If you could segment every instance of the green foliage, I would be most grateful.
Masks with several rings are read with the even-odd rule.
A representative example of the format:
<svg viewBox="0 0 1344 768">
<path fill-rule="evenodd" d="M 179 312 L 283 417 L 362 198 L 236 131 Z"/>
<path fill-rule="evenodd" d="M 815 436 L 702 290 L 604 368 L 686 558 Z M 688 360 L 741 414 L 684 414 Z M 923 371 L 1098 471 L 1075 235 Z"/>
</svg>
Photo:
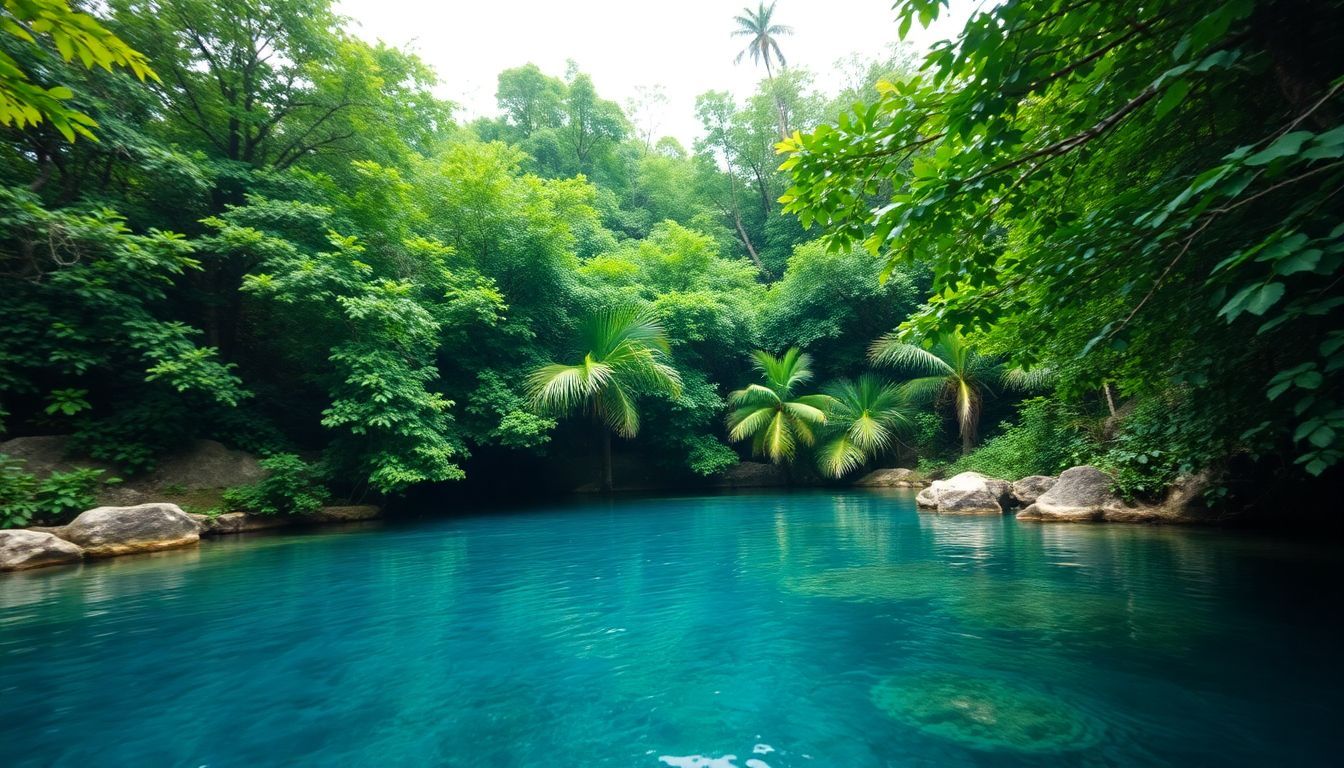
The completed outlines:
<svg viewBox="0 0 1344 768">
<path fill-rule="evenodd" d="M 101 485 L 120 481 L 116 478 L 105 478 L 103 469 L 80 468 L 67 472 L 53 472 L 42 480 L 23 470 L 26 462 L 0 454 L 0 529 L 22 527 L 38 522 L 54 524 L 66 522 L 73 514 L 92 508 L 96 502 L 96 492 Z"/>
<path fill-rule="evenodd" d="M 1059 389 L 1075 399 L 1111 381 L 1123 395 L 1152 401 L 1189 384 L 1207 394 L 1177 399 L 1184 420 L 1220 424 L 1214 442 L 1241 451 L 1267 441 L 1283 451 L 1294 445 L 1300 466 L 1318 475 L 1341 458 L 1338 345 L 1321 344 L 1338 332 L 1344 302 L 1333 289 L 1344 261 L 1338 210 L 1333 200 L 1344 177 L 1339 24 L 1319 24 L 1322 15 L 1338 16 L 1338 1 L 1313 9 L 1267 2 L 1206 0 L 1158 7 L 1135 2 L 1003 3 L 975 12 L 958 39 L 935 46 L 920 77 L 880 83 L 875 98 L 845 109 L 834 122 L 785 141 L 793 186 L 782 198 L 804 226 L 819 224 L 834 248 L 860 242 L 892 268 L 915 260 L 934 267 L 934 296 L 908 326 L 921 334 L 958 329 L 988 336 L 1019 363 L 1060 370 Z M 895 5 L 904 35 L 916 19 L 927 25 L 946 5 L 936 0 L 905 0 Z M 1221 421 L 1213 411 L 1240 414 Z"/>
<path fill-rule="evenodd" d="M 1177 392 L 1165 397 L 1142 401 L 1121 421 L 1115 435 L 1104 443 L 1092 463 L 1115 477 L 1115 488 L 1127 498 L 1157 498 L 1179 477 L 1217 464 L 1229 455 L 1231 447 L 1226 441 L 1224 427 L 1201 412 L 1183 406 L 1181 400 L 1194 394 Z"/>
<path fill-rule="evenodd" d="M 761 335 L 783 345 L 793 345 L 810 350 L 819 367 L 834 374 L 857 375 L 867 366 L 867 352 L 872 340 L 899 324 L 919 307 L 928 285 L 925 271 L 920 266 L 900 270 L 884 282 L 878 280 L 882 261 L 859 248 L 831 251 L 819 242 L 809 242 L 795 248 L 783 277 L 771 286 L 761 313 Z"/>
<path fill-rule="evenodd" d="M 239 511 L 265 516 L 301 515 L 318 511 L 329 498 L 328 493 L 321 480 L 321 469 L 293 454 L 281 453 L 261 460 L 260 464 L 268 474 L 256 483 L 227 490 L 222 497 L 223 504 L 230 511 Z"/>
<path fill-rule="evenodd" d="M 1006 372 L 999 359 L 979 353 L 958 331 L 939 335 L 916 344 L 904 341 L 902 334 L 892 332 L 876 340 L 870 349 L 870 358 L 875 364 L 889 366 L 922 376 L 905 381 L 901 386 L 901 393 L 910 400 L 928 402 L 937 406 L 952 405 L 962 440 L 962 452 L 967 455 L 975 445 L 980 414 L 991 383 L 1003 380 Z"/>
<path fill-rule="evenodd" d="M 66 64 L 78 58 L 85 69 L 99 67 L 110 72 L 114 66 L 130 69 L 140 80 L 157 79 L 145 56 L 134 50 L 90 15 L 73 10 L 67 0 L 6 0 L 0 7 L 0 31 L 22 45 L 22 52 L 18 58 L 0 47 L 0 126 L 22 129 L 48 122 L 69 142 L 80 136 L 96 140 L 91 130 L 97 123 L 88 115 L 69 106 L 75 94 L 67 84 L 45 82 L 46 59 L 55 59 L 54 53 Z"/>
<path fill-rule="evenodd" d="M 822 472 L 831 477 L 840 478 L 895 447 L 901 437 L 909 434 L 913 426 L 913 409 L 899 387 L 872 374 L 864 374 L 855 381 L 841 380 L 825 387 L 825 394 L 831 399 L 827 413 L 826 430 L 830 437 L 819 451 L 818 460 Z"/>
<path fill-rule="evenodd" d="M 698 475 L 707 477 L 716 475 L 738 464 L 739 458 L 736 451 L 725 445 L 715 436 L 707 434 L 696 434 L 682 439 L 682 446 L 686 456 L 686 464 L 690 471 Z"/>
<path fill-rule="evenodd" d="M 824 394 L 800 394 L 797 390 L 812 379 L 811 357 L 794 347 L 778 358 L 760 349 L 752 353 L 752 362 L 765 384 L 751 384 L 730 394 L 728 400 L 732 409 L 728 417 L 729 438 L 734 442 L 751 439 L 753 454 L 766 456 L 773 463 L 792 462 L 800 445 L 809 446 L 815 444 L 817 431 L 827 423 L 827 413 L 833 405 L 832 397 Z"/>
<path fill-rule="evenodd" d="M 669 350 L 662 326 L 645 311 L 633 306 L 619 306 L 594 313 L 581 325 L 574 353 L 582 361 L 572 364 L 552 363 L 538 367 L 530 374 L 528 386 L 533 403 L 542 412 L 564 416 L 583 410 L 608 429 L 624 437 L 633 437 L 638 433 L 640 421 L 636 401 L 640 393 L 665 393 L 676 397 L 681 389 L 681 375 L 668 361 Z"/>
<path fill-rule="evenodd" d="M 979 448 L 951 463 L 945 471 L 949 475 L 967 471 L 976 471 L 990 476 L 1012 480 L 1032 475 L 1055 475 L 1067 468 L 1093 461 L 1099 447 L 1087 429 L 1087 420 L 1064 404 L 1044 398 L 1034 398 L 1025 401 L 1019 406 L 1017 422 L 1006 422 L 1000 426 L 998 434 L 984 442 Z"/>
</svg>

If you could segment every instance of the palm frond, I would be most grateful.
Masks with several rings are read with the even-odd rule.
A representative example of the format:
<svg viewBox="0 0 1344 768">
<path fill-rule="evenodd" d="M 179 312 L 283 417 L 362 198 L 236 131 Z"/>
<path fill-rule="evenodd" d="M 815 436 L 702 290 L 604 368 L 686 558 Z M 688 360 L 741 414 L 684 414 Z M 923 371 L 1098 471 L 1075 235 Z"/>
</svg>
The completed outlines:
<svg viewBox="0 0 1344 768">
<path fill-rule="evenodd" d="M 580 408 L 605 386 L 611 382 L 613 372 L 609 366 L 595 361 L 586 356 L 583 363 L 576 365 L 549 364 L 538 369 L 529 376 L 528 387 L 533 404 L 541 411 L 563 415 Z"/>
<path fill-rule="evenodd" d="M 866 458 L 865 453 L 851 442 L 846 435 L 842 434 L 837 436 L 820 449 L 818 460 L 819 467 L 825 475 L 838 479 L 861 466 Z"/>
<path fill-rule="evenodd" d="M 627 391 L 617 382 L 613 382 L 608 386 L 602 389 L 595 399 L 595 408 L 597 416 L 613 431 L 622 437 L 631 438 L 637 435 L 639 427 L 639 414 L 633 399 Z"/>
<path fill-rule="evenodd" d="M 781 404 L 781 400 L 776 392 L 758 384 L 751 384 L 744 388 L 731 392 L 728 396 L 729 405 L 739 406 L 752 405 L 758 407 L 767 407 L 776 408 Z"/>
<path fill-rule="evenodd" d="M 901 341 L 895 333 L 890 333 L 881 337 L 870 346 L 869 357 L 874 364 L 887 365 L 919 373 L 948 375 L 956 372 L 950 361 L 939 355 L 937 350 L 926 349 L 916 344 Z"/>
<path fill-rule="evenodd" d="M 940 399 L 949 387 L 949 376 L 927 376 L 909 380 L 899 385 L 899 391 L 903 398 L 911 402 L 931 402 Z"/>
<path fill-rule="evenodd" d="M 801 422 L 808 424 L 824 425 L 826 421 L 825 410 L 799 401 L 785 401 L 782 409 L 791 417 Z"/>
<path fill-rule="evenodd" d="M 763 432 L 764 438 L 764 453 L 775 463 L 791 460 L 795 453 L 795 438 L 784 413 L 780 411 L 775 413 L 774 417 Z"/>
<path fill-rule="evenodd" d="M 777 413 L 777 409 L 768 407 L 744 407 L 733 412 L 728 416 L 729 437 L 731 441 L 737 442 L 760 433 Z"/>
<path fill-rule="evenodd" d="M 1018 366 L 1005 370 L 1002 376 L 1002 380 L 1005 386 L 1015 390 L 1028 392 L 1041 390 L 1053 383 L 1056 378 L 1056 371 L 1048 366 L 1039 366 L 1029 369 Z"/>
</svg>

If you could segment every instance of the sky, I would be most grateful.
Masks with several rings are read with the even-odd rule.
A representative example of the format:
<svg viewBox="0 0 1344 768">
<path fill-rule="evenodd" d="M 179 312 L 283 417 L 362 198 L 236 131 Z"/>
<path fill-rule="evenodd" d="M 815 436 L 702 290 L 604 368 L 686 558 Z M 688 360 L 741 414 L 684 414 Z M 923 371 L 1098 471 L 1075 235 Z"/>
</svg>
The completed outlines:
<svg viewBox="0 0 1344 768">
<path fill-rule="evenodd" d="M 731 36 L 734 16 L 741 13 L 745 0 L 677 0 L 667 3 L 627 0 L 337 0 L 336 11 L 350 19 L 352 32 L 369 41 L 380 40 L 415 52 L 435 69 L 442 83 L 438 94 L 459 104 L 459 120 L 497 114 L 494 96 L 499 71 L 532 62 L 549 74 L 563 76 L 568 58 L 592 76 L 599 94 L 624 106 L 642 88 L 661 84 L 669 101 L 653 121 L 657 135 L 672 135 L 687 145 L 701 132 L 693 111 L 696 95 L 709 90 L 728 90 L 741 98 L 751 93 L 765 73 L 748 58 L 736 66 L 733 61 L 746 39 Z M 774 21 L 793 27 L 794 32 L 780 41 L 789 66 L 802 66 L 814 73 L 819 89 L 834 94 L 842 81 L 834 64 L 854 53 L 874 58 L 898 38 L 891 0 L 777 0 Z M 916 24 L 907 40 L 921 51 L 937 40 L 954 36 L 970 13 L 973 0 L 952 0 L 953 11 L 925 31 Z"/>
</svg>

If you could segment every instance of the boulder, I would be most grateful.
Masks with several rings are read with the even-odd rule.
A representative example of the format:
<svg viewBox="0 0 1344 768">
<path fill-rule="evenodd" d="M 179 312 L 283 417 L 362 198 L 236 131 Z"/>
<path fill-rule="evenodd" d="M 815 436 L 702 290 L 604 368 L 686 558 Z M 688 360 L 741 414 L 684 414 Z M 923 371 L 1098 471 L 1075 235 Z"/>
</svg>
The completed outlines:
<svg viewBox="0 0 1344 768">
<path fill-rule="evenodd" d="M 1056 478 L 1051 476 L 1033 475 L 1021 479 L 1013 483 L 1011 493 L 1013 502 L 1019 507 L 1027 507 L 1034 503 L 1040 496 L 1051 488 L 1056 482 Z"/>
<path fill-rule="evenodd" d="M 83 557 L 83 550 L 78 546 L 51 533 L 20 529 L 0 530 L 0 571 L 20 570 L 80 562 Z"/>
<path fill-rule="evenodd" d="M 1111 490 L 1114 481 L 1111 476 L 1092 466 L 1078 466 L 1065 470 L 1051 487 L 1017 515 L 1020 520 L 1079 522 L 1103 520 L 1109 510 L 1123 508 L 1123 503 Z"/>
<path fill-rule="evenodd" d="M 379 507 L 372 505 L 349 505 L 347 506 L 329 506 L 323 507 L 318 511 L 305 516 L 308 520 L 318 523 L 335 523 L 368 520 L 378 518 L 382 512 Z"/>
<path fill-rule="evenodd" d="M 937 493 L 933 487 L 943 481 L 934 481 L 932 484 L 920 490 L 916 497 L 916 503 L 917 507 L 927 509 L 937 509 Z"/>
<path fill-rule="evenodd" d="M 290 517 L 253 515 L 241 512 L 230 512 L 212 516 L 196 514 L 189 515 L 197 525 L 200 535 L 215 535 L 236 534 L 285 527 L 296 524 L 296 520 Z"/>
<path fill-rule="evenodd" d="M 904 488 L 923 487 L 928 484 L 916 470 L 905 468 L 889 468 L 875 470 L 855 480 L 852 484 L 857 487 L 887 487 Z"/>
<path fill-rule="evenodd" d="M 715 486 L 727 488 L 771 487 L 789 485 L 789 479 L 784 469 L 778 465 L 762 462 L 743 461 L 725 471 L 713 479 Z"/>
<path fill-rule="evenodd" d="M 1218 518 L 1204 505 L 1204 493 L 1211 484 L 1211 475 L 1207 472 L 1181 477 L 1172 485 L 1161 503 L 1131 505 L 1112 492 L 1113 478 L 1093 466 L 1072 467 L 1062 473 L 1055 484 L 1016 516 L 1021 520 L 1079 522 L 1186 523 L 1214 522 Z"/>
<path fill-rule="evenodd" d="M 69 436 L 28 436 L 14 438 L 0 442 L 0 454 L 25 461 L 24 470 L 42 479 L 54 472 L 67 472 L 82 468 L 102 469 L 110 475 L 116 474 L 112 465 L 88 459 L 72 459 L 67 457 Z"/>
<path fill-rule="evenodd" d="M 266 473 L 255 456 L 245 452 L 231 449 L 213 440 L 195 440 L 185 449 L 162 459 L 153 470 L 138 484 L 152 489 L 179 488 L 189 491 L 194 490 L 226 488 L 252 484 L 264 478 Z"/>
<path fill-rule="evenodd" d="M 84 549 L 87 557 L 108 557 L 189 546 L 199 542 L 199 531 L 197 523 L 176 505 L 167 503 L 150 503 L 128 507 L 100 507 L 83 512 L 64 528 L 63 537 Z"/>
<path fill-rule="evenodd" d="M 921 491 L 916 499 L 917 507 L 934 510 L 941 514 L 974 515 L 991 515 L 1002 514 L 1005 500 L 1011 493 L 1011 484 L 999 479 L 989 477 L 973 472 L 964 472 L 946 480 L 934 481 L 929 487 Z"/>
</svg>

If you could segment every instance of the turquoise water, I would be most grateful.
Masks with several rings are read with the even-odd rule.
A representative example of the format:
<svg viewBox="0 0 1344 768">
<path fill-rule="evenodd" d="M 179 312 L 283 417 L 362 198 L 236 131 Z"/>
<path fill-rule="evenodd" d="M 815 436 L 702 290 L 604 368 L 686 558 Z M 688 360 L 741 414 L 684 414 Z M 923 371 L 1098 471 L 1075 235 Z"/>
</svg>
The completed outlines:
<svg viewBox="0 0 1344 768">
<path fill-rule="evenodd" d="M 601 500 L 341 532 L 216 541 L 191 551 L 123 558 L 72 568 L 0 576 L 0 764 L 7 766 L 703 766 L 749 768 L 802 766 L 1337 765 L 1341 633 L 1335 595 L 1340 563 L 1334 547 L 1214 531 L 1117 526 L 1019 525 L 1013 520 L 919 515 L 906 491 Z"/>
</svg>

